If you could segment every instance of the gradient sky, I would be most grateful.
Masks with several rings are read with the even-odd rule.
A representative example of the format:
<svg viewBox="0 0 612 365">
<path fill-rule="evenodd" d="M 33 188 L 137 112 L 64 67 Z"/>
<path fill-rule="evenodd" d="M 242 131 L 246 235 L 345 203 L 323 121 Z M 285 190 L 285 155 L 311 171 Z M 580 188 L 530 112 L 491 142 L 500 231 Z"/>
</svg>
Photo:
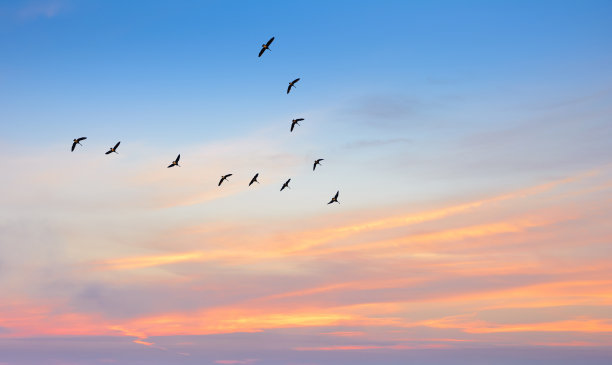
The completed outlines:
<svg viewBox="0 0 612 365">
<path fill-rule="evenodd" d="M 608 1 L 153 1 L 3 0 L 0 4 L 0 332 L 0 365 L 181 364 L 282 364 L 286 365 L 405 364 L 612 364 L 612 3 Z M 272 52 L 258 59 L 259 48 L 273 35 Z M 292 118 L 306 118 L 293 133 L 288 132 Z M 296 89 L 285 95 L 288 81 L 301 77 Z M 165 168 L 180 152 L 182 168 Z M 71 154 L 72 138 L 89 137 Z M 103 154 L 119 140 L 118 156 Z M 261 185 L 246 186 L 257 171 Z M 338 189 L 340 204 L 326 205 Z M 312 163 L 317 157 L 326 159 L 313 173 Z M 289 177 L 292 190 L 277 191 Z M 219 189 L 220 175 L 234 173 Z"/>
</svg>

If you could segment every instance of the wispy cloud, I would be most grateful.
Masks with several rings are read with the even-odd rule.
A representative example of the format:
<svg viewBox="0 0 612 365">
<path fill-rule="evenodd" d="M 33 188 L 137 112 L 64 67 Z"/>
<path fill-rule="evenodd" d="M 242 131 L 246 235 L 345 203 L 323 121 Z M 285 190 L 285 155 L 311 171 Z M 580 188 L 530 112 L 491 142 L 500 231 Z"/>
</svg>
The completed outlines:
<svg viewBox="0 0 612 365">
<path fill-rule="evenodd" d="M 23 20 L 31 20 L 39 18 L 52 18 L 60 14 L 64 10 L 66 9 L 66 2 L 59 0 L 42 0 L 40 1 L 33 1 L 28 4 L 24 7 L 18 11 L 18 17 Z"/>
</svg>

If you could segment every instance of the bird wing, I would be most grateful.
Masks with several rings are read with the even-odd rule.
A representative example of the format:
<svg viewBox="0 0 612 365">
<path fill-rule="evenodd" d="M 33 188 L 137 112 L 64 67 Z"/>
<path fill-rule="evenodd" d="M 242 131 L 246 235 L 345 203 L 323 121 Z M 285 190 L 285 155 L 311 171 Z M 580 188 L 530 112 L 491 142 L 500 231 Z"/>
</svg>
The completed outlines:
<svg viewBox="0 0 612 365">
<path fill-rule="evenodd" d="M 222 177 L 219 182 L 218 185 L 219 186 L 220 186 L 225 178 L 226 177 Z"/>
<path fill-rule="evenodd" d="M 173 167 L 175 165 L 173 164 L 168 165 L 170 166 L 166 166 L 169 168 Z"/>
<path fill-rule="evenodd" d="M 87 137 L 81 137 L 77 139 L 77 142 L 79 142 L 83 140 L 87 139 Z"/>
<path fill-rule="evenodd" d="M 268 46 L 273 42 L 275 38 L 273 36 L 266 44 L 266 46 Z"/>
<path fill-rule="evenodd" d="M 107 155 L 111 153 L 113 152 L 110 150 L 104 153 Z"/>
<path fill-rule="evenodd" d="M 293 85 L 291 84 L 290 83 L 287 89 L 287 94 L 290 92 L 291 88 Z"/>
<path fill-rule="evenodd" d="M 295 79 L 292 83 L 293 84 L 294 84 L 300 80 L 300 78 Z"/>
<path fill-rule="evenodd" d="M 119 148 L 117 147 L 119 146 L 121 142 L 119 142 L 121 141 L 117 142 L 113 149 Z"/>
<path fill-rule="evenodd" d="M 317 161 L 315 161 L 313 165 L 313 170 L 314 172 L 317 164 Z"/>
<path fill-rule="evenodd" d="M 176 159 L 175 161 L 178 165 L 178 163 L 180 159 L 180 154 L 179 154 Z"/>
<path fill-rule="evenodd" d="M 224 176 L 226 177 L 227 178 L 233 175 L 234 174 L 228 174 Z"/>
<path fill-rule="evenodd" d="M 74 151 L 75 147 L 77 143 L 78 142 L 73 142 L 71 149 L 71 151 Z"/>
<path fill-rule="evenodd" d="M 265 52 L 265 48 L 262 47 L 262 48 L 259 53 L 258 57 L 261 57 L 264 52 Z"/>
<path fill-rule="evenodd" d="M 303 118 L 294 119 L 296 120 L 296 122 L 302 121 L 305 119 Z"/>
<path fill-rule="evenodd" d="M 334 199 L 337 199 L 339 195 L 339 191 L 338 190 L 334 197 Z"/>
<path fill-rule="evenodd" d="M 295 124 L 296 123 L 292 123 L 291 126 L 290 131 L 292 132 L 294 128 Z"/>
</svg>

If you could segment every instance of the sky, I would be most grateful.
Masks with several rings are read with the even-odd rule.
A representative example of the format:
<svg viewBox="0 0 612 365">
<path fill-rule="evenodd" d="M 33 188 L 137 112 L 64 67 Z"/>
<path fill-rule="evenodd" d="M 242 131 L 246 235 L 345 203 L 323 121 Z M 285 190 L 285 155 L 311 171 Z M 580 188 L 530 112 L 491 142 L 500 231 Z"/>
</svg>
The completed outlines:
<svg viewBox="0 0 612 365">
<path fill-rule="evenodd" d="M 0 4 L 0 332 L 0 365 L 191 364 L 315 365 L 606 364 L 612 363 L 612 3 L 608 1 L 228 1 L 3 0 Z M 270 51 L 257 58 L 261 45 L 274 35 Z M 73 138 L 88 137 L 71 153 Z M 288 82 L 299 77 L 296 88 L 286 94 Z M 290 133 L 292 118 L 306 119 Z M 119 140 L 118 154 L 104 155 Z M 166 168 L 181 153 L 180 167 Z M 338 190 L 340 204 L 327 204 Z M 260 184 L 247 185 L 256 172 Z M 221 175 L 234 175 L 217 187 Z M 325 159 L 313 172 L 313 160 Z M 290 189 L 278 190 L 291 177 Z"/>
</svg>

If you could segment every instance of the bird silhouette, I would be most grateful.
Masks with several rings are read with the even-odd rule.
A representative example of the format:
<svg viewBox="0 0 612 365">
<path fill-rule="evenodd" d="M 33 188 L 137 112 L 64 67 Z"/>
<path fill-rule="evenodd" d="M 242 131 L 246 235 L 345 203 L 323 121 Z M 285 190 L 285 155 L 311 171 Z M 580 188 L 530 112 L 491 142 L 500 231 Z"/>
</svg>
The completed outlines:
<svg viewBox="0 0 612 365">
<path fill-rule="evenodd" d="M 259 182 L 257 180 L 259 173 L 256 173 L 254 177 L 251 180 L 249 184 L 250 187 L 254 182 L 257 182 L 259 185 Z"/>
<path fill-rule="evenodd" d="M 291 179 L 288 179 L 283 185 L 280 190 L 281 191 L 285 189 L 286 188 L 290 188 L 289 185 L 289 183 Z"/>
<path fill-rule="evenodd" d="M 122 142 L 118 141 L 120 142 L 117 142 L 115 146 L 110 148 L 105 154 L 107 155 L 114 152 L 115 153 L 117 153 L 116 150 L 120 144 Z"/>
<path fill-rule="evenodd" d="M 273 42 L 275 38 L 273 36 L 267 43 L 262 45 L 262 48 L 259 53 L 258 57 L 261 57 L 266 50 L 272 50 L 269 47 L 272 42 Z"/>
<path fill-rule="evenodd" d="M 222 182 L 226 180 L 227 180 L 228 177 L 232 176 L 232 174 L 226 174 L 228 175 L 223 175 L 220 180 L 218 184 L 218 186 L 221 186 Z"/>
<path fill-rule="evenodd" d="M 292 132 L 294 128 L 294 127 L 296 124 L 299 125 L 299 121 L 303 121 L 305 119 L 303 118 L 299 118 L 297 119 L 293 119 L 292 122 L 290 130 Z"/>
<path fill-rule="evenodd" d="M 292 87 L 295 87 L 295 84 L 301 79 L 299 78 L 296 79 L 291 82 L 289 82 L 289 85 L 287 89 L 287 93 L 288 95 Z"/>
<path fill-rule="evenodd" d="M 314 161 L 313 168 L 313 170 L 314 172 L 317 165 L 321 165 L 321 161 L 325 160 L 323 159 L 318 159 Z"/>
<path fill-rule="evenodd" d="M 77 144 L 81 145 L 80 141 L 87 139 L 87 137 L 79 137 L 81 138 L 73 139 L 73 143 L 71 149 L 71 151 L 74 151 Z"/>
<path fill-rule="evenodd" d="M 333 198 L 332 198 L 328 204 L 328 205 L 334 203 L 334 202 L 339 203 L 339 201 L 337 200 L 339 193 L 339 191 L 337 191 L 337 192 Z"/>
<path fill-rule="evenodd" d="M 177 157 L 168 167 L 169 168 L 176 166 L 177 166 L 181 167 L 180 166 L 178 163 L 180 159 L 180 153 Z"/>
</svg>

